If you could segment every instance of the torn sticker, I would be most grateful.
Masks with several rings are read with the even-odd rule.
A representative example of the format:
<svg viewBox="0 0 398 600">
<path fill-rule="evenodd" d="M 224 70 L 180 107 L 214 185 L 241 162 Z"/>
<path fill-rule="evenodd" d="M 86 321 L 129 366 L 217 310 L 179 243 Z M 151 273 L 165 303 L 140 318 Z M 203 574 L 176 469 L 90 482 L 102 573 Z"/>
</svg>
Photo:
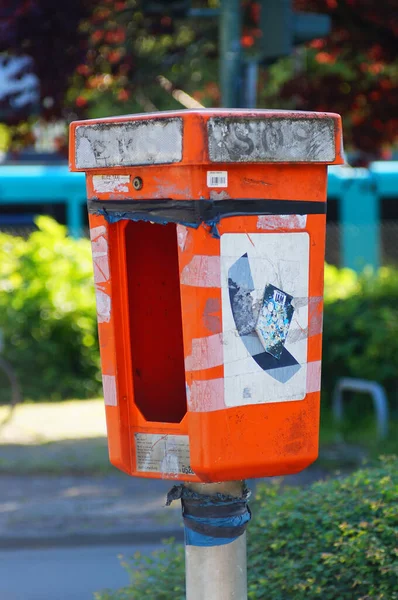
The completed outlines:
<svg viewBox="0 0 398 600">
<path fill-rule="evenodd" d="M 194 255 L 190 263 L 185 266 L 181 273 L 181 283 L 187 285 L 199 287 L 220 287 L 220 257 L 218 256 Z"/>
<path fill-rule="evenodd" d="M 185 226 L 181 224 L 177 224 L 177 237 L 178 245 L 181 251 L 184 251 L 188 234 L 188 228 Z"/>
<path fill-rule="evenodd" d="M 307 221 L 307 215 L 294 214 L 286 215 L 259 215 L 257 221 L 257 229 L 262 230 L 270 230 L 293 229 L 305 229 Z"/>
<path fill-rule="evenodd" d="M 118 403 L 117 400 L 116 379 L 114 375 L 102 375 L 103 390 L 104 396 L 104 401 L 106 406 L 117 406 Z"/>
<path fill-rule="evenodd" d="M 105 323 L 103 322 L 109 323 L 111 315 L 111 297 L 102 290 L 96 285 L 96 297 L 97 313 L 98 323 Z"/>
<path fill-rule="evenodd" d="M 223 339 L 222 334 L 216 334 L 204 337 L 192 339 L 192 350 L 191 354 L 185 358 L 185 367 L 186 371 L 194 371 L 212 368 L 223 364 Z"/>
<path fill-rule="evenodd" d="M 265 350 L 277 359 L 281 358 L 282 353 L 288 333 L 294 310 L 292 304 L 293 296 L 290 295 L 270 284 L 265 287 L 264 295 L 255 330 Z"/>
</svg>

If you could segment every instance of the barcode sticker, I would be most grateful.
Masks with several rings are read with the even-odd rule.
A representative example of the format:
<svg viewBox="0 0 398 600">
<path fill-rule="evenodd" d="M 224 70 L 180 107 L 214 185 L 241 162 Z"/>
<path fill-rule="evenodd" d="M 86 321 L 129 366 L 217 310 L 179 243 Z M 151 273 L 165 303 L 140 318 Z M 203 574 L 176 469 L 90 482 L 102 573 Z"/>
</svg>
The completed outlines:
<svg viewBox="0 0 398 600">
<path fill-rule="evenodd" d="M 207 171 L 207 186 L 213 188 L 228 187 L 228 171 Z"/>
</svg>

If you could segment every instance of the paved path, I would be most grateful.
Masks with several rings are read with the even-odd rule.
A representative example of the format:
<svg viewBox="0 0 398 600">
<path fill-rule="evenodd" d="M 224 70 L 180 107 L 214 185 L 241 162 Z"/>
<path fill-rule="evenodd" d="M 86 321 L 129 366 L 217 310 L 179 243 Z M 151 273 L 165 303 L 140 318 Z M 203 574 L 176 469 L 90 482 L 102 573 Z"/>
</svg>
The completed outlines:
<svg viewBox="0 0 398 600">
<path fill-rule="evenodd" d="M 116 473 L 115 475 L 99 477 L 77 476 L 0 476 L 0 548 L 45 546 L 46 545 L 76 545 L 84 543 L 109 543 L 109 536 L 118 543 L 153 542 L 165 537 L 182 535 L 180 508 L 176 502 L 170 507 L 165 507 L 166 494 L 174 483 L 168 481 L 132 478 L 125 475 Z"/>
<path fill-rule="evenodd" d="M 120 543 L 155 543 L 166 537 L 183 538 L 180 503 L 175 502 L 169 507 L 165 507 L 166 494 L 173 485 L 172 481 L 132 478 L 116 471 L 114 475 L 98 476 L 86 476 L 0 475 L 0 549 L 77 545 Z M 324 476 L 325 472 L 315 466 L 298 475 L 286 477 L 283 481 L 292 485 L 305 485 Z"/>
<path fill-rule="evenodd" d="M 92 600 L 94 592 L 106 589 L 115 589 L 128 585 L 128 574 L 120 565 L 118 555 L 130 557 L 138 550 L 142 553 L 149 553 L 155 549 L 157 545 L 122 546 L 88 547 L 0 551 L 0 600 Z"/>
</svg>

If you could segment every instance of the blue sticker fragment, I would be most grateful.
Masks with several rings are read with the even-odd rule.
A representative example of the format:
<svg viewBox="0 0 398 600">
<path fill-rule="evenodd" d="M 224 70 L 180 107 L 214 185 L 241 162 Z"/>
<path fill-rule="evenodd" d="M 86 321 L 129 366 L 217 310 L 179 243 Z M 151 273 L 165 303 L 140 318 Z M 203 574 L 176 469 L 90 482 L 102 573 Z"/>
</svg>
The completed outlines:
<svg viewBox="0 0 398 600">
<path fill-rule="evenodd" d="M 293 315 L 294 309 L 292 305 L 293 297 L 270 284 L 265 287 L 263 299 L 255 329 L 264 348 L 267 352 L 279 360 L 281 356 Z"/>
</svg>

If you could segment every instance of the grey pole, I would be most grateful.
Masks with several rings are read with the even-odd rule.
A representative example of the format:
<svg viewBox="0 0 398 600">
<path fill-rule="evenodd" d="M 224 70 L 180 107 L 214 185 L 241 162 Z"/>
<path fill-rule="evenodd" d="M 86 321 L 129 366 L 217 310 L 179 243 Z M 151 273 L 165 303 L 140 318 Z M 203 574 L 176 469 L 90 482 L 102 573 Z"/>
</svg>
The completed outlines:
<svg viewBox="0 0 398 600">
<path fill-rule="evenodd" d="M 221 90 L 221 99 L 222 107 L 239 107 L 241 66 L 241 0 L 221 0 L 220 7 L 219 33 L 220 39 L 219 48 L 220 56 L 219 63 Z"/>
<path fill-rule="evenodd" d="M 238 538 L 229 544 L 211 547 L 185 546 L 186 578 L 186 600 L 247 600 L 247 571 L 246 548 L 246 532 Z M 242 496 L 243 488 L 243 481 L 226 482 L 210 484 L 196 483 L 185 483 L 186 487 L 198 493 L 206 495 L 213 495 L 220 493 L 236 496 Z"/>
<path fill-rule="evenodd" d="M 252 59 L 247 61 L 244 68 L 245 73 L 244 82 L 244 108 L 255 108 L 257 105 L 257 96 L 258 74 L 258 63 L 256 59 Z"/>
</svg>

